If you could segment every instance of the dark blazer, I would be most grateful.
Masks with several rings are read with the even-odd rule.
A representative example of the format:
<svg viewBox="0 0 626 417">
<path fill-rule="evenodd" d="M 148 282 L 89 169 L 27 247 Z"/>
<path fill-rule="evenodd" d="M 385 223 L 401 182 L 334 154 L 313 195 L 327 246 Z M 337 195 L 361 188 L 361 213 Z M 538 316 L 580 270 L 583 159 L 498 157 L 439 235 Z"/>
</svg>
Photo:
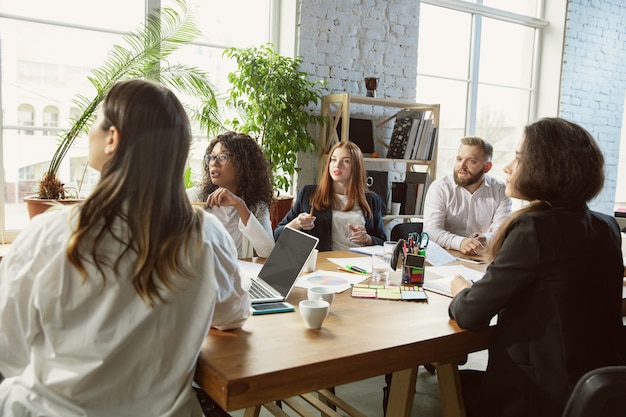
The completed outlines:
<svg viewBox="0 0 626 417">
<path fill-rule="evenodd" d="M 382 245 L 387 238 L 384 229 L 382 218 L 382 200 L 377 194 L 370 192 L 366 192 L 366 199 L 372 211 L 373 217 L 365 218 L 365 227 L 368 234 L 372 237 L 374 245 Z M 314 211 L 313 215 L 316 217 L 314 229 L 305 231 L 310 234 L 319 238 L 317 249 L 321 251 L 331 251 L 332 209 L 329 208 L 321 211 Z M 299 192 L 295 202 L 291 209 L 280 222 L 274 232 L 274 238 L 277 240 L 286 224 L 287 224 L 295 218 L 301 213 L 309 213 L 311 208 L 310 199 L 317 186 L 315 185 L 307 185 Z"/>
<path fill-rule="evenodd" d="M 621 315 L 623 268 L 620 231 L 614 218 L 584 209 L 553 208 L 549 210 L 524 214 L 514 221 L 500 251 L 482 279 L 470 288 L 462 291 L 451 301 L 448 314 L 464 329 L 484 329 L 497 313 L 497 321 L 489 353 L 489 363 L 482 383 L 479 402 L 483 408 L 477 416 L 522 417 L 560 416 L 575 384 L 584 373 L 598 367 L 624 364 L 626 349 Z"/>
</svg>

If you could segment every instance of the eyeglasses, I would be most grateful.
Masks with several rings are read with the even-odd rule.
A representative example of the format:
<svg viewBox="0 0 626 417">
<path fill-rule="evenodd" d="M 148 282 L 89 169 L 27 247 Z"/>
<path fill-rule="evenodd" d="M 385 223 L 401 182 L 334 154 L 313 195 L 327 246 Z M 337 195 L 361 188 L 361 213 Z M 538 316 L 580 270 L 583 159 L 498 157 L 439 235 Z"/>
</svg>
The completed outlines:
<svg viewBox="0 0 626 417">
<path fill-rule="evenodd" d="M 223 165 L 229 160 L 230 156 L 230 154 L 226 153 L 219 153 L 221 154 L 213 155 L 206 155 L 204 156 L 204 160 L 207 165 L 214 161 L 218 165 Z"/>
</svg>

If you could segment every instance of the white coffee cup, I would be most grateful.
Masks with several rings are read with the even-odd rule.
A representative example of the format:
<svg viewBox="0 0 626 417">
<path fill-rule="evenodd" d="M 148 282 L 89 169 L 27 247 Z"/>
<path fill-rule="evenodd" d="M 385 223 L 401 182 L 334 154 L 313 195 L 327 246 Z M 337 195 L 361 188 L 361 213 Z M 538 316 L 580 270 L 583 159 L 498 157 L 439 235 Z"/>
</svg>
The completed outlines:
<svg viewBox="0 0 626 417">
<path fill-rule="evenodd" d="M 316 268 L 316 264 L 317 256 L 319 252 L 319 250 L 315 249 L 313 249 L 307 261 L 305 268 L 304 267 L 305 272 L 314 272 Z"/>
<path fill-rule="evenodd" d="M 299 304 L 299 311 L 304 323 L 305 327 L 309 329 L 320 329 L 326 317 L 328 316 L 330 305 L 326 300 L 302 300 Z"/>
<path fill-rule="evenodd" d="M 323 300 L 327 301 L 330 305 L 334 300 L 335 296 L 335 292 L 330 288 L 322 286 L 315 286 L 317 287 L 312 287 L 307 290 L 307 298 L 310 300 Z"/>
<path fill-rule="evenodd" d="M 391 214 L 394 215 L 399 215 L 401 206 L 401 203 L 392 202 L 391 205 Z"/>
</svg>

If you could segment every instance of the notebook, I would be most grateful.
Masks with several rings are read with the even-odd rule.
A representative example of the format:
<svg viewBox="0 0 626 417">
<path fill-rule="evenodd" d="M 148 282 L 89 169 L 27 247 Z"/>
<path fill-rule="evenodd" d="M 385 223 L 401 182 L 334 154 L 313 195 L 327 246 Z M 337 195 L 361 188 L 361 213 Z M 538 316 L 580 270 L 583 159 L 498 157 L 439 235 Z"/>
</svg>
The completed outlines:
<svg viewBox="0 0 626 417">
<path fill-rule="evenodd" d="M 280 302 L 287 298 L 313 250 L 317 245 L 319 238 L 297 230 L 285 227 L 279 237 L 272 251 L 263 265 L 257 277 L 251 277 L 251 286 L 249 291 L 253 304 L 259 303 Z"/>
</svg>

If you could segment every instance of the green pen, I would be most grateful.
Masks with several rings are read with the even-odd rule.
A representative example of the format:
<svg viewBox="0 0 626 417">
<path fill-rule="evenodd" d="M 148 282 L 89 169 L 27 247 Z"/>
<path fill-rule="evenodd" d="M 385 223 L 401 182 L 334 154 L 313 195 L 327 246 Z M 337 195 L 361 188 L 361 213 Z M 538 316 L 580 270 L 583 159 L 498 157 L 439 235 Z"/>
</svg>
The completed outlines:
<svg viewBox="0 0 626 417">
<path fill-rule="evenodd" d="M 348 270 L 363 274 L 367 274 L 367 272 L 366 270 L 355 266 L 347 265 L 346 264 L 346 269 L 348 269 Z"/>
</svg>

